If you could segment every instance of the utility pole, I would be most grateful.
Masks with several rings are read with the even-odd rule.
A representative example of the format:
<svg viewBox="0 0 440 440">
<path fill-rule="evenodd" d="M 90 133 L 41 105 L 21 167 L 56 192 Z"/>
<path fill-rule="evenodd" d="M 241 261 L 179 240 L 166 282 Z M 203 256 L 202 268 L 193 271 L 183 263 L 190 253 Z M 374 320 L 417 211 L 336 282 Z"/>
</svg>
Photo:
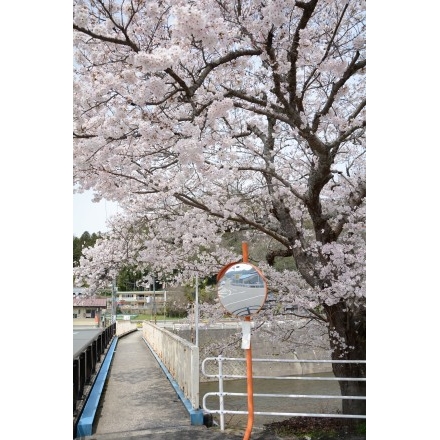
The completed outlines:
<svg viewBox="0 0 440 440">
<path fill-rule="evenodd" d="M 155 292 L 155 276 L 153 273 L 153 306 L 154 320 L 154 324 L 156 324 L 156 309 Z"/>
<path fill-rule="evenodd" d="M 199 345 L 199 317 L 198 296 L 198 274 L 196 274 L 195 299 L 195 305 L 194 309 L 195 319 L 195 344 L 197 348 Z"/>
<path fill-rule="evenodd" d="M 163 320 L 165 326 L 166 314 L 166 291 L 164 291 L 164 293 L 163 300 L 164 298 L 163 305 Z"/>
<path fill-rule="evenodd" d="M 111 322 L 112 324 L 116 322 L 116 300 L 115 296 L 116 292 L 116 279 L 117 278 L 113 277 L 112 286 L 112 305 Z"/>
</svg>

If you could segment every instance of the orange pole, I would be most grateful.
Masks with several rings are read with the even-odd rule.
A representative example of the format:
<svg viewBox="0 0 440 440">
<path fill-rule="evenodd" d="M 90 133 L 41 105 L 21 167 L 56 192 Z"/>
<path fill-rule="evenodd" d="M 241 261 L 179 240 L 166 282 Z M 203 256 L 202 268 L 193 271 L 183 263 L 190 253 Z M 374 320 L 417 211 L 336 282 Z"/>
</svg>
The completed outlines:
<svg viewBox="0 0 440 440">
<path fill-rule="evenodd" d="M 254 412 L 253 389 L 252 362 L 252 356 L 251 345 L 249 345 L 249 349 L 246 349 L 246 354 L 247 376 L 247 384 L 248 406 L 248 416 L 247 427 L 244 435 L 243 440 L 249 440 L 252 431 L 254 419 Z M 250 321 L 250 316 L 246 316 L 245 319 L 246 321 Z"/>
<path fill-rule="evenodd" d="M 242 250 L 243 262 L 245 262 L 245 263 L 249 261 L 248 258 L 248 243 L 244 241 L 242 243 Z"/>
<path fill-rule="evenodd" d="M 248 406 L 248 416 L 247 427 L 244 435 L 243 440 L 249 440 L 252 431 L 254 419 L 254 412 L 253 389 L 253 383 L 252 362 L 252 358 L 251 343 L 248 350 L 246 348 L 246 356 L 247 378 L 247 384 Z M 247 242 L 243 241 L 242 244 L 242 252 L 243 262 L 246 263 L 249 261 L 248 256 L 248 246 Z M 244 321 L 250 321 L 252 317 L 246 316 Z"/>
</svg>

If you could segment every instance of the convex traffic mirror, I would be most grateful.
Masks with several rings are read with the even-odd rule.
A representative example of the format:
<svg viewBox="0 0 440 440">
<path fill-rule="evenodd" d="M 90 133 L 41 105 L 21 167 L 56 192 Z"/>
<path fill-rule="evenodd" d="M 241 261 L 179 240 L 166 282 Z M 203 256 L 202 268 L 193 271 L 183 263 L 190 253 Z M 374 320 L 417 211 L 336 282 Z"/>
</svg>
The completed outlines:
<svg viewBox="0 0 440 440">
<path fill-rule="evenodd" d="M 220 301 L 223 306 L 230 314 L 241 317 L 256 314 L 262 307 L 266 300 L 267 292 L 267 283 L 261 272 L 253 265 L 249 263 L 235 263 L 225 267 L 219 274 L 218 285 L 218 296 Z"/>
</svg>

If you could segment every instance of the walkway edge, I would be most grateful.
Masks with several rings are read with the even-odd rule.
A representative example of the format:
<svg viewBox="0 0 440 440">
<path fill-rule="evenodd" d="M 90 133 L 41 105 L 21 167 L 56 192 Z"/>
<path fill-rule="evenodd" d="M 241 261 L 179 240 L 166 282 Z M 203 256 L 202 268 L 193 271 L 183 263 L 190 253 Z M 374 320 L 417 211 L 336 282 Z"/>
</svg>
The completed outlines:
<svg viewBox="0 0 440 440">
<path fill-rule="evenodd" d="M 187 410 L 190 416 L 191 425 L 204 425 L 204 417 L 202 409 L 194 409 L 189 399 L 185 397 L 184 393 L 172 376 L 167 368 L 144 337 L 142 337 L 143 341 L 144 341 L 159 364 L 168 379 L 173 387 L 175 391 Z"/>
<path fill-rule="evenodd" d="M 77 437 L 92 435 L 93 425 L 99 403 L 108 373 L 115 350 L 118 339 L 117 335 L 115 336 L 108 350 L 92 388 L 78 423 L 77 426 Z"/>
</svg>

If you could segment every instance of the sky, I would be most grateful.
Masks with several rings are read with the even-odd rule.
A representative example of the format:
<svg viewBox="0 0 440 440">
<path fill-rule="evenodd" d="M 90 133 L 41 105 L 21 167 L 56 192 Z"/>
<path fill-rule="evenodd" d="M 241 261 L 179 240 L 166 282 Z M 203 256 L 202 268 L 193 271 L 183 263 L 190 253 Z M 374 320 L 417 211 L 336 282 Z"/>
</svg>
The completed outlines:
<svg viewBox="0 0 440 440">
<path fill-rule="evenodd" d="M 106 232 L 108 229 L 106 225 L 106 220 L 113 215 L 119 212 L 119 208 L 117 204 L 113 202 L 104 200 L 98 203 L 92 201 L 93 193 L 92 191 L 88 191 L 81 194 L 73 194 L 73 235 L 79 237 L 86 231 L 90 233 Z"/>
</svg>

